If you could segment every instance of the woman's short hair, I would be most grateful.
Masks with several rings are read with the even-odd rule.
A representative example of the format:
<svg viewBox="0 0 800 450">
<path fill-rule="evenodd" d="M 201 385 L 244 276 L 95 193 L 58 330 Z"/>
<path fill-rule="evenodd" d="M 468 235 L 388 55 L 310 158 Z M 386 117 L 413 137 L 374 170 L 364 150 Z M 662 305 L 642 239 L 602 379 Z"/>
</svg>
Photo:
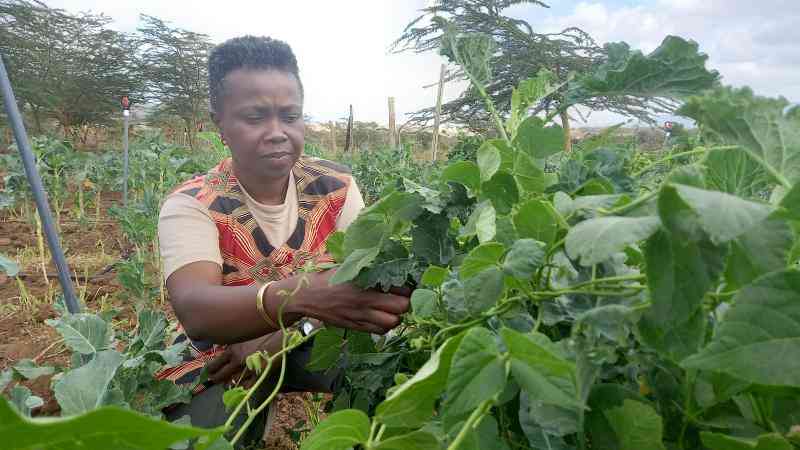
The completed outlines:
<svg viewBox="0 0 800 450">
<path fill-rule="evenodd" d="M 294 75 L 299 84 L 301 96 L 303 95 L 303 88 L 295 55 L 289 45 L 282 41 L 268 37 L 259 37 L 247 35 L 230 39 L 218 45 L 211 50 L 208 59 L 209 98 L 211 111 L 219 111 L 224 93 L 224 79 L 231 72 L 237 69 L 254 69 L 275 70 Z"/>
</svg>

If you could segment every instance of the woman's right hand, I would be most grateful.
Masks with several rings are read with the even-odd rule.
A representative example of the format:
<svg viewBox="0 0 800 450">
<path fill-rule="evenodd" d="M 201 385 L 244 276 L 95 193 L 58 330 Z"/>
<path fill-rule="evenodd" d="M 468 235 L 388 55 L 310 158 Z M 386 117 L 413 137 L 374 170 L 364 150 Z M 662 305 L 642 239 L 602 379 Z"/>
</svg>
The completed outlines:
<svg viewBox="0 0 800 450">
<path fill-rule="evenodd" d="M 379 334 L 384 334 L 399 324 L 401 320 L 400 316 L 409 309 L 410 301 L 408 296 L 381 292 L 373 289 L 363 290 L 349 283 L 330 285 L 329 281 L 335 272 L 335 268 L 323 272 L 298 275 L 307 277 L 309 284 L 301 289 L 284 309 L 289 314 L 295 313 L 302 316 L 315 318 L 327 324 L 339 327 Z M 282 289 L 282 282 L 277 283 L 272 293 Z"/>
</svg>

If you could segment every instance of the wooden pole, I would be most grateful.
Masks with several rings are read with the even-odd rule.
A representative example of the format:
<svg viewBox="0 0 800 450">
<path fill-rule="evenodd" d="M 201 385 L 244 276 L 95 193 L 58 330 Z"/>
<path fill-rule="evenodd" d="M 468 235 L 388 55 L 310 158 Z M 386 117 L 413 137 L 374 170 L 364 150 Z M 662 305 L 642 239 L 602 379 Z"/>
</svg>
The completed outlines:
<svg viewBox="0 0 800 450">
<path fill-rule="evenodd" d="M 565 153 L 571 153 L 572 149 L 571 132 L 571 128 L 568 114 L 566 110 L 565 110 L 560 113 L 560 119 L 561 119 L 564 138 L 564 149 L 563 149 Z"/>
<path fill-rule="evenodd" d="M 389 143 L 391 147 L 397 147 L 399 144 L 398 140 L 397 131 L 395 111 L 395 97 L 388 97 L 389 119 Z"/>
<path fill-rule="evenodd" d="M 344 152 L 350 151 L 352 144 L 352 140 L 353 118 L 353 108 L 352 103 L 349 107 L 349 114 L 346 131 L 345 145 Z"/>
<path fill-rule="evenodd" d="M 329 123 L 330 134 L 331 144 L 331 151 L 335 153 L 337 148 L 336 147 L 336 141 L 335 124 L 332 120 Z"/>
<path fill-rule="evenodd" d="M 438 88 L 436 104 L 434 127 L 432 141 L 432 161 L 436 161 L 437 157 L 439 134 L 440 120 L 444 81 L 446 69 L 446 65 L 442 63 L 441 67 Z"/>
</svg>

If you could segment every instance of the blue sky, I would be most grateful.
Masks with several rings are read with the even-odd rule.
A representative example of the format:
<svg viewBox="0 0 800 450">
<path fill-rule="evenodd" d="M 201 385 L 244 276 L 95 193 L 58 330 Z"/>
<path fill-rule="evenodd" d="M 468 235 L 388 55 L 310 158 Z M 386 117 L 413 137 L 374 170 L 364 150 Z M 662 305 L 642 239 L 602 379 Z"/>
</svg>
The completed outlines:
<svg viewBox="0 0 800 450">
<path fill-rule="evenodd" d="M 48 5 L 73 11 L 101 12 L 114 19 L 112 26 L 122 31 L 134 30 L 140 13 L 154 15 L 181 27 L 209 34 L 215 43 L 242 34 L 270 35 L 288 42 L 297 54 L 306 91 L 306 112 L 318 120 L 336 119 L 345 115 L 349 104 L 353 104 L 357 120 L 387 121 L 387 96 L 395 96 L 400 124 L 404 114 L 435 103 L 435 89 L 422 87 L 437 80 L 441 58 L 433 52 L 421 55 L 388 53 L 388 47 L 400 34 L 405 26 L 429 0 L 294 0 L 290 2 L 231 0 L 223 2 L 206 0 L 139 0 L 135 2 L 98 0 L 44 0 Z M 783 95 L 794 101 L 800 101 L 800 0 L 545 0 L 552 8 L 546 9 L 532 5 L 519 5 L 507 10 L 510 14 L 527 20 L 539 31 L 557 31 L 568 26 L 580 26 L 600 43 L 623 40 L 646 52 L 652 51 L 668 33 L 694 39 L 710 57 L 708 66 L 721 72 L 724 82 L 738 86 L 751 85 L 757 93 L 770 96 Z M 606 114 L 592 114 L 588 125 L 605 125 L 618 121 L 619 117 Z M 445 90 L 446 99 L 458 95 L 462 86 L 452 85 Z"/>
</svg>

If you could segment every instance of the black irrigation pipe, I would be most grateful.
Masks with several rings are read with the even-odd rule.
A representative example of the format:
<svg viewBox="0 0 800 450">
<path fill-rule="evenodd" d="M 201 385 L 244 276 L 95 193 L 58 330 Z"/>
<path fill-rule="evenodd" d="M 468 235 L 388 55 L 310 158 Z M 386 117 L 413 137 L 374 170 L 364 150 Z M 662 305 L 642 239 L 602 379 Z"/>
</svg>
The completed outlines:
<svg viewBox="0 0 800 450">
<path fill-rule="evenodd" d="M 71 313 L 79 313 L 80 309 L 71 279 L 69 268 L 66 261 L 52 217 L 46 194 L 34 160 L 34 156 L 30 147 L 27 134 L 20 114 L 2 57 L 0 55 L 0 88 L 7 115 L 13 130 L 14 135 L 23 163 L 26 175 L 31 188 L 42 225 L 58 274 L 67 309 Z"/>
</svg>

